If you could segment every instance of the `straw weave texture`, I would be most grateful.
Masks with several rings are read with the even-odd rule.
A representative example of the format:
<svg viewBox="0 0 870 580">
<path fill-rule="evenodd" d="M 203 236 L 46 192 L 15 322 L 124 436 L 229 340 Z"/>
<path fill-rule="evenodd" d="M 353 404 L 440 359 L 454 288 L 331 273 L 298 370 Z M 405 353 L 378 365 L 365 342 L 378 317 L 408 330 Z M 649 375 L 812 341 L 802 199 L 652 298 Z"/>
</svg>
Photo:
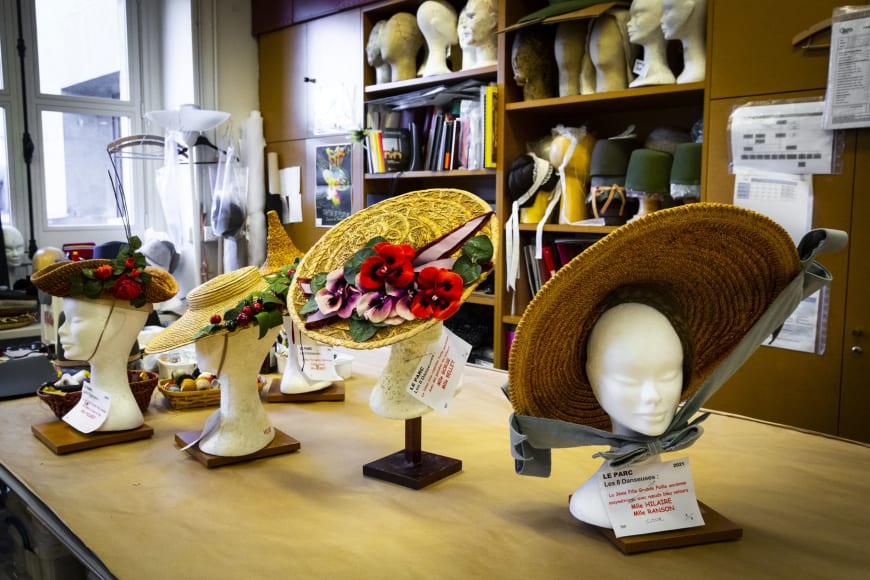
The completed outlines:
<svg viewBox="0 0 870 580">
<path fill-rule="evenodd" d="M 94 269 L 102 265 L 111 264 L 110 260 L 104 259 L 94 259 L 90 260 L 70 261 L 53 263 L 33 273 L 31 280 L 37 288 L 53 296 L 70 297 L 70 277 L 86 268 Z M 178 293 L 178 286 L 174 277 L 166 271 L 160 268 L 149 266 L 143 270 L 152 276 L 150 282 L 144 285 L 145 298 L 147 302 L 152 303 L 167 301 Z M 110 299 L 114 298 L 109 291 L 105 291 L 101 294 L 102 298 Z"/>
<path fill-rule="evenodd" d="M 683 308 L 688 319 L 695 358 L 689 383 L 681 398 L 687 399 L 725 358 L 790 281 L 801 271 L 795 243 L 781 226 L 761 214 L 726 204 L 697 203 L 659 211 L 618 228 L 565 265 L 541 288 L 527 308 L 518 324 L 509 359 L 509 380 L 512 406 L 520 414 L 559 419 L 609 430 L 610 421 L 593 394 L 581 365 L 587 337 L 601 313 L 603 300 L 616 288 L 632 284 L 647 284 L 671 295 Z"/>
<path fill-rule="evenodd" d="M 236 306 L 238 302 L 250 294 L 264 291 L 268 286 L 256 267 L 250 266 L 220 275 L 191 290 L 187 297 L 188 308 L 181 317 L 154 337 L 146 347 L 146 353 L 162 352 L 180 347 L 194 342 L 194 335 L 209 324 L 211 316 L 215 314 L 223 314 L 225 310 Z M 216 335 L 227 334 L 228 330 L 224 329 L 211 334 Z"/>
<path fill-rule="evenodd" d="M 491 211 L 487 203 L 472 193 L 456 189 L 428 189 L 409 193 L 388 199 L 357 212 L 332 228 L 309 249 L 297 268 L 297 277 L 310 278 L 320 272 L 328 272 L 340 267 L 371 239 L 382 235 L 388 242 L 408 244 L 417 250 L 473 218 Z M 406 322 L 398 326 L 381 328 L 375 336 L 364 342 L 355 342 L 350 334 L 347 321 L 341 320 L 319 328 L 303 331 L 311 338 L 328 345 L 362 349 L 374 349 L 390 345 L 413 336 L 437 323 L 436 318 Z M 308 301 L 299 286 L 294 283 L 288 296 L 288 310 L 297 326 L 304 329 L 304 322 L 297 312 Z M 500 230 L 494 216 L 478 234 L 490 237 L 497 257 Z M 465 287 L 462 297 L 463 303 L 487 275 L 483 275 L 477 282 Z"/>
</svg>

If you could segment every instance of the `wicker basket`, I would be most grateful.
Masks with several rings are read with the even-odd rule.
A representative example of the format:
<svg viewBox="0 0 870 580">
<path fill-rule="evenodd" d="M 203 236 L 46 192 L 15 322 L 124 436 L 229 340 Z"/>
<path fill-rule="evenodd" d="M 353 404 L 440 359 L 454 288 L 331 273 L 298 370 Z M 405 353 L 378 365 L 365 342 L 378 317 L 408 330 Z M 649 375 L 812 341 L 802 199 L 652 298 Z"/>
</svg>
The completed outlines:
<svg viewBox="0 0 870 580">
<path fill-rule="evenodd" d="M 134 370 L 128 370 L 128 382 L 141 412 L 146 412 L 150 404 L 153 392 L 158 383 L 158 374 L 150 371 Z M 79 401 L 81 397 L 81 391 L 72 391 L 62 395 L 42 392 L 40 388 L 37 392 L 38 397 L 50 408 L 59 419 L 68 413 Z M 144 380 L 139 379 L 142 373 L 147 374 L 149 378 Z"/>
<path fill-rule="evenodd" d="M 171 408 L 178 410 L 215 406 L 219 405 L 220 401 L 221 391 L 219 388 L 201 390 L 181 391 L 172 391 L 166 388 L 166 385 L 171 382 L 171 379 L 161 379 L 157 386 L 158 390 L 167 400 Z"/>
</svg>

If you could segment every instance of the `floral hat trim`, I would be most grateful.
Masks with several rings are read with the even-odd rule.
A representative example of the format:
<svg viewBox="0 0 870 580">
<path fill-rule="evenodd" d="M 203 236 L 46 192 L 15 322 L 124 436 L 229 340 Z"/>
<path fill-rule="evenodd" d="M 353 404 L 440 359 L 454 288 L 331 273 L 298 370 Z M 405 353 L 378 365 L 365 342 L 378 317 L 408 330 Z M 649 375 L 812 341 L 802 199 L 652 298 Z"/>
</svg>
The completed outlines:
<svg viewBox="0 0 870 580">
<path fill-rule="evenodd" d="M 223 331 L 232 332 L 239 328 L 245 328 L 252 324 L 259 327 L 259 339 L 263 338 L 272 328 L 283 324 L 283 317 L 286 312 L 286 301 L 288 291 L 300 259 L 296 258 L 292 263 L 281 267 L 275 274 L 264 276 L 269 285 L 265 290 L 250 294 L 238 302 L 235 306 L 220 313 L 211 314 L 208 325 L 200 329 L 193 337 L 194 341 L 211 334 Z"/>
<path fill-rule="evenodd" d="M 341 267 L 329 272 L 319 272 L 309 279 L 297 279 L 308 300 L 299 311 L 300 316 L 304 316 L 306 329 L 322 327 L 338 320 L 348 320 L 350 336 L 357 342 L 364 342 L 373 337 L 381 328 L 399 325 L 408 321 L 433 318 L 445 320 L 455 314 L 461 305 L 464 287 L 474 283 L 486 272 L 492 269 L 494 248 L 490 238 L 484 235 L 475 236 L 485 225 L 493 214 L 489 212 L 478 216 L 417 250 L 406 244 L 391 244 L 380 236 L 373 238 Z M 451 256 L 461 249 L 459 257 Z"/>
<path fill-rule="evenodd" d="M 144 254 L 137 251 L 141 246 L 141 240 L 136 236 L 131 236 L 128 245 L 122 246 L 116 257 L 94 268 L 84 268 L 70 275 L 70 295 L 83 295 L 88 298 L 97 299 L 108 293 L 116 299 L 130 301 L 131 305 L 138 308 L 147 303 L 144 287 L 151 281 L 151 275 L 145 271 L 147 265 Z"/>
</svg>

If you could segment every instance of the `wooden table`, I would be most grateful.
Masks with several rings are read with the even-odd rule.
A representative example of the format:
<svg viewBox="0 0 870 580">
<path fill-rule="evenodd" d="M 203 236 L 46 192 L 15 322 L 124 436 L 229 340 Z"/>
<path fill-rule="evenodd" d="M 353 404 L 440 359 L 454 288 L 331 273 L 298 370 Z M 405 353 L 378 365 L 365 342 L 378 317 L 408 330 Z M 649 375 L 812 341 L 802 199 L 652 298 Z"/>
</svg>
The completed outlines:
<svg viewBox="0 0 870 580">
<path fill-rule="evenodd" d="M 870 568 L 870 447 L 732 416 L 712 415 L 696 445 L 688 450 L 698 498 L 744 528 L 741 540 L 625 556 L 597 531 L 569 516 L 567 498 L 600 464 L 590 457 L 598 448 L 553 450 L 553 476 L 543 479 L 515 475 L 509 450 L 507 421 L 511 408 L 498 389 L 507 378 L 501 371 L 467 367 L 463 387 L 447 415 L 432 413 L 423 418 L 423 449 L 463 460 L 463 471 L 419 491 L 362 476 L 362 465 L 404 447 L 404 423 L 375 416 L 368 407 L 368 395 L 387 357 L 384 351 L 356 351 L 353 378 L 346 382 L 346 401 L 302 404 L 266 404 L 274 425 L 302 443 L 300 452 L 209 470 L 173 445 L 174 433 L 200 428 L 212 409 L 171 411 L 157 391 L 145 420 L 156 430 L 152 439 L 57 456 L 31 435 L 31 425 L 54 418 L 35 398 L 0 403 L 0 476 L 49 520 L 54 531 L 99 575 L 113 574 L 125 580 L 163 578 L 592 578 L 866 578 Z"/>
</svg>

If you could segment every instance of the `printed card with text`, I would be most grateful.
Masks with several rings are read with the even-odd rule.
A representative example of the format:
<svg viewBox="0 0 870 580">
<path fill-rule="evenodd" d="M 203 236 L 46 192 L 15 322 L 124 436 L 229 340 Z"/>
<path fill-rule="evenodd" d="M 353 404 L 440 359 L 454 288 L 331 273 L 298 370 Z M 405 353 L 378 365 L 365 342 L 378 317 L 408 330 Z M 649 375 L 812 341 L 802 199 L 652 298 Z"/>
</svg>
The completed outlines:
<svg viewBox="0 0 870 580">
<path fill-rule="evenodd" d="M 695 494 L 688 457 L 676 460 L 614 468 L 602 471 L 599 475 L 600 490 L 614 533 L 618 537 L 630 536 L 700 526 L 704 525 Z"/>
<path fill-rule="evenodd" d="M 86 382 L 83 386 L 79 402 L 67 413 L 63 416 L 62 420 L 80 432 L 85 433 L 92 433 L 105 422 L 111 405 L 111 394 Z"/>
<path fill-rule="evenodd" d="M 406 389 L 409 394 L 433 409 L 443 413 L 447 412 L 462 375 L 462 369 L 466 363 L 472 347 L 445 327 L 439 340 L 434 342 L 427 348 Z"/>
<path fill-rule="evenodd" d="M 341 376 L 337 373 L 335 366 L 335 355 L 332 347 L 316 344 L 303 344 L 299 346 L 299 357 L 300 365 L 304 374 L 311 380 L 316 381 L 338 381 L 342 380 Z"/>
</svg>

